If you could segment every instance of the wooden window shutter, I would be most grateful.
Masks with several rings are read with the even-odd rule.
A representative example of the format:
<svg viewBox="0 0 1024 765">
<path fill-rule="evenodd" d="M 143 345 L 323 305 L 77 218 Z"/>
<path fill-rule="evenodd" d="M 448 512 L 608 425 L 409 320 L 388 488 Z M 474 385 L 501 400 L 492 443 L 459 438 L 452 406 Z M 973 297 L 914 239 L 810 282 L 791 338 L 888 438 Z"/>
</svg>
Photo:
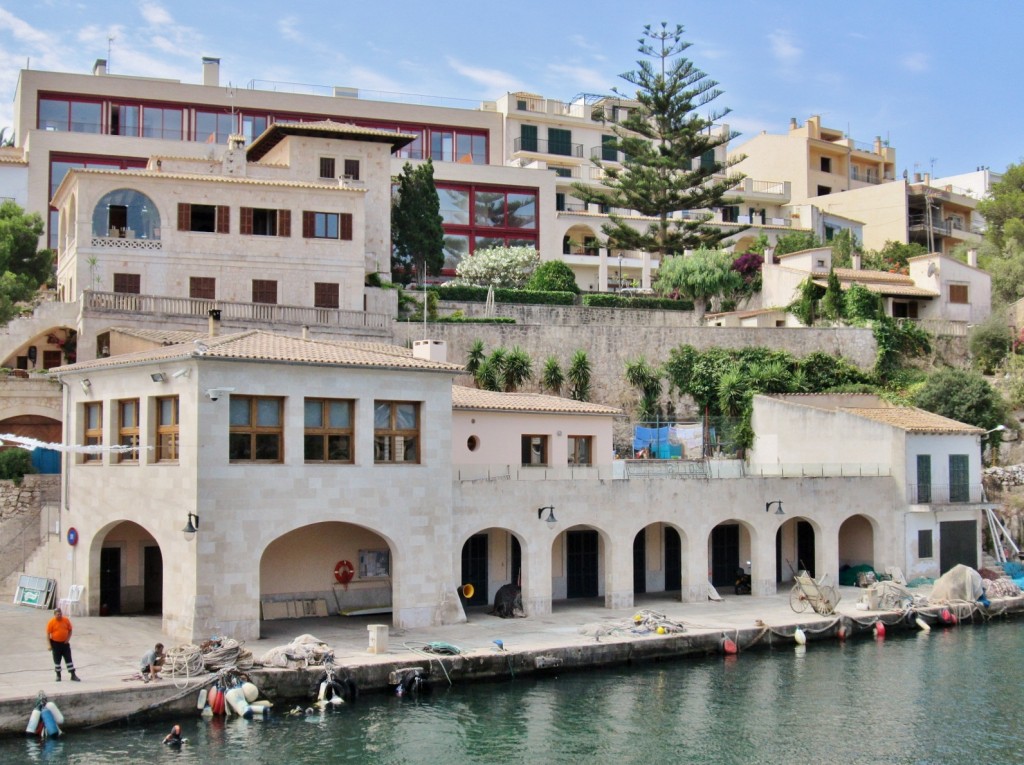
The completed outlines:
<svg viewBox="0 0 1024 765">
<path fill-rule="evenodd" d="M 240 207 L 240 234 L 245 235 L 251 235 L 253 232 L 253 208 L 247 207 Z"/>
<path fill-rule="evenodd" d="M 191 206 L 189 203 L 178 203 L 178 222 L 177 227 L 179 231 L 190 231 Z"/>
<path fill-rule="evenodd" d="M 291 210 L 278 210 L 278 236 L 283 237 L 291 237 Z"/>
<path fill-rule="evenodd" d="M 216 233 L 222 234 L 226 234 L 230 233 L 230 227 L 229 223 L 230 217 L 230 210 L 229 206 L 223 205 L 218 205 L 216 209 Z"/>
<path fill-rule="evenodd" d="M 303 211 L 302 218 L 303 238 L 312 238 L 314 234 L 314 230 L 315 222 L 314 213 L 310 211 Z"/>
<path fill-rule="evenodd" d="M 345 240 L 353 240 L 353 221 L 352 214 L 348 213 L 341 213 L 339 216 L 339 227 L 340 239 Z"/>
</svg>

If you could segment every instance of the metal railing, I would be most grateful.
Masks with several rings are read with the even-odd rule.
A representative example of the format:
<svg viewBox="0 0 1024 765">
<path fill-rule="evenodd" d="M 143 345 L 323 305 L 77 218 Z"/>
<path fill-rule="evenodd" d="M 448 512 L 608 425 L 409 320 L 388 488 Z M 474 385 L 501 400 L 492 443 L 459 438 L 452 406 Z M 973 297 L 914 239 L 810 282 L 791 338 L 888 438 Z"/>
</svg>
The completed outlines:
<svg viewBox="0 0 1024 765">
<path fill-rule="evenodd" d="M 211 309 L 220 309 L 222 319 L 262 322 L 278 322 L 299 325 L 340 327 L 345 328 L 384 329 L 390 326 L 391 318 L 386 314 L 335 309 L 256 303 L 246 303 L 211 300 L 94 291 L 86 290 L 83 296 L 83 310 L 167 315 L 172 316 L 206 317 Z"/>
<path fill-rule="evenodd" d="M 746 474 L 751 476 L 770 477 L 875 477 L 891 475 L 891 465 L 883 463 L 776 463 L 772 464 L 752 464 L 747 467 Z"/>
<path fill-rule="evenodd" d="M 949 222 L 932 218 L 929 224 L 928 216 L 923 215 L 913 215 L 908 217 L 908 222 L 910 230 L 926 230 L 930 225 L 931 230 L 950 235 L 951 227 Z"/>
<path fill-rule="evenodd" d="M 529 152 L 583 158 L 583 145 L 579 143 L 570 143 L 559 141 L 552 142 L 547 139 L 537 139 L 516 137 L 513 142 L 513 151 L 518 152 Z"/>
<path fill-rule="evenodd" d="M 596 160 L 611 162 L 623 163 L 626 155 L 622 152 L 610 150 L 603 146 L 596 146 L 591 148 L 590 153 L 590 158 Z"/>
<path fill-rule="evenodd" d="M 907 485 L 908 503 L 913 504 L 924 504 L 929 505 L 942 504 L 979 503 L 985 501 L 983 485 L 979 483 L 973 484 L 966 483 L 952 484 L 915 484 Z"/>
<path fill-rule="evenodd" d="M 851 180 L 876 184 L 880 183 L 880 179 L 876 171 L 864 171 L 852 165 L 850 176 Z"/>
</svg>

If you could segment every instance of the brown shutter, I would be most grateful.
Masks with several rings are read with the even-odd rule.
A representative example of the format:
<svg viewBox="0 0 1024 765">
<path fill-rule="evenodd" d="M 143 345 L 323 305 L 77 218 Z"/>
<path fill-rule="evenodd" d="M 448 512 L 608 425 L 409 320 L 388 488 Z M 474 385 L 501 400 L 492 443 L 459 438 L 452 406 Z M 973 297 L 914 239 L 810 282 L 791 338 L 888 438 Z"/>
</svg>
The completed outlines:
<svg viewBox="0 0 1024 765">
<path fill-rule="evenodd" d="M 240 207 L 240 235 L 252 235 L 253 231 L 253 208 L 249 207 Z"/>
<path fill-rule="evenodd" d="M 230 210 L 229 206 L 223 205 L 218 205 L 216 209 L 216 233 L 222 234 L 226 234 L 230 233 Z"/>
<path fill-rule="evenodd" d="M 291 210 L 278 210 L 278 235 L 282 237 L 291 237 Z"/>
<path fill-rule="evenodd" d="M 314 235 L 314 213 L 310 211 L 303 211 L 302 215 L 303 237 L 306 238 L 312 238 Z"/>
<path fill-rule="evenodd" d="M 339 227 L 340 239 L 345 240 L 353 240 L 353 221 L 352 214 L 348 213 L 340 213 Z"/>
<path fill-rule="evenodd" d="M 177 227 L 179 231 L 190 231 L 191 205 L 188 203 L 178 203 L 178 225 Z"/>
</svg>

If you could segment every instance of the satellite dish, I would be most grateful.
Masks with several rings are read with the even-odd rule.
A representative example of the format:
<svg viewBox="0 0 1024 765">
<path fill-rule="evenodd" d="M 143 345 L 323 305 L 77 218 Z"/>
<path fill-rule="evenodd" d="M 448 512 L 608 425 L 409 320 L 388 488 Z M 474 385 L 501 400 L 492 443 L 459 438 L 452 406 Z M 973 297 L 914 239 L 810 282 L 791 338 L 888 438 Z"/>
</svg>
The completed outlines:
<svg viewBox="0 0 1024 765">
<path fill-rule="evenodd" d="M 929 277 L 933 276 L 937 273 L 938 269 L 934 262 L 929 262 L 927 270 L 927 274 Z"/>
</svg>

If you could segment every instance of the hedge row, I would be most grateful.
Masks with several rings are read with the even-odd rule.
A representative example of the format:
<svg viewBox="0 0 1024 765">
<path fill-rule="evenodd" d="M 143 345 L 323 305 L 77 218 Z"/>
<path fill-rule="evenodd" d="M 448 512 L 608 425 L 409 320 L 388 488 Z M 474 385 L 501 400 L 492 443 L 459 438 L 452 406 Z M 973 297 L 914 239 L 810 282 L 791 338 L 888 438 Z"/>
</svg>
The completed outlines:
<svg viewBox="0 0 1024 765">
<path fill-rule="evenodd" d="M 575 301 L 575 295 L 570 292 L 553 292 L 496 288 L 494 292 L 494 298 L 497 303 L 555 305 L 573 305 Z M 473 302 L 486 302 L 488 288 L 476 286 L 457 286 L 453 285 L 440 288 L 429 288 L 443 300 Z"/>
<path fill-rule="evenodd" d="M 589 307 L 610 307 L 640 309 L 654 309 L 678 311 L 692 311 L 694 307 L 692 301 L 677 300 L 666 298 L 661 298 L 637 296 L 624 296 L 608 293 L 583 295 L 582 304 Z"/>
</svg>

